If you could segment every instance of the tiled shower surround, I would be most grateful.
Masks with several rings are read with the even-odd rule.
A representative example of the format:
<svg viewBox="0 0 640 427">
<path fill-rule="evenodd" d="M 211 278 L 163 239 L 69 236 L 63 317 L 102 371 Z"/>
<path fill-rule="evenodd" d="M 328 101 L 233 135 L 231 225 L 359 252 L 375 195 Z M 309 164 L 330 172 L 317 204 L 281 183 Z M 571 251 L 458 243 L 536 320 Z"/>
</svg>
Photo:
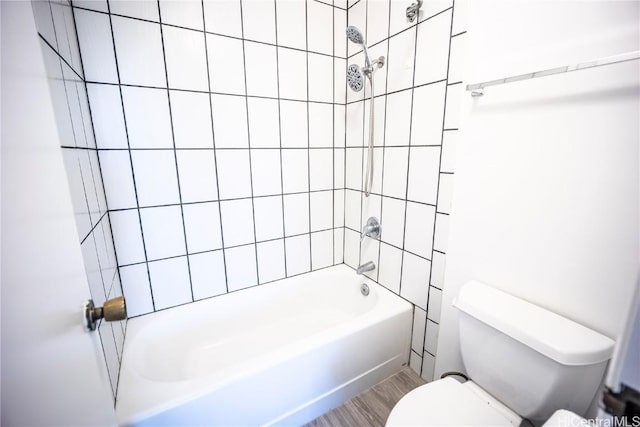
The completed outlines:
<svg viewBox="0 0 640 427">
<path fill-rule="evenodd" d="M 351 268 L 372 259 L 378 267 L 369 277 L 415 305 L 411 366 L 427 380 L 432 377 L 440 309 L 457 121 L 457 97 L 462 87 L 457 60 L 464 33 L 456 7 L 451 1 L 425 2 L 418 21 L 409 24 L 403 14 L 410 1 L 368 0 L 355 1 L 269 0 L 162 1 L 112 1 L 34 2 L 34 8 L 46 55 L 61 63 L 64 81 L 53 79 L 52 92 L 59 111 L 73 123 L 60 123 L 65 156 L 92 291 L 101 279 L 109 297 L 124 293 L 130 318 L 346 262 Z M 368 101 L 364 102 L 365 92 L 346 91 L 345 70 L 348 63 L 364 64 L 357 45 L 347 42 L 344 31 L 347 24 L 357 26 L 366 37 L 373 58 L 384 54 L 388 61 L 376 74 L 375 174 L 372 195 L 365 199 L 362 190 L 368 131 Z M 105 340 L 104 323 L 100 330 L 115 394 L 125 329 L 113 326 L 116 346 Z M 370 215 L 381 219 L 382 241 L 360 240 L 359 230 Z M 55 25 L 43 25 L 43 11 L 52 9 Z M 68 42 L 55 42 L 64 24 Z M 97 246 L 96 258 L 87 248 Z"/>
<path fill-rule="evenodd" d="M 334 133 L 344 146 L 345 58 L 335 58 L 334 51 L 345 52 L 345 37 L 334 37 L 334 15 L 346 16 L 346 11 L 318 1 L 247 1 L 73 2 L 106 193 L 121 276 L 130 316 L 136 316 L 342 263 L 343 231 L 343 193 L 333 189 L 343 187 L 344 149 L 334 150 Z"/>
<path fill-rule="evenodd" d="M 367 198 L 362 190 L 363 171 L 366 166 L 366 147 L 369 136 L 369 88 L 366 84 L 366 94 L 348 91 L 346 112 L 345 233 L 344 262 L 352 267 L 373 260 L 379 268 L 366 274 L 372 279 L 414 304 L 413 338 L 410 366 L 428 381 L 433 377 L 443 284 L 451 195 L 453 182 L 455 143 L 458 130 L 458 101 L 463 87 L 461 75 L 461 51 L 466 32 L 462 7 L 451 1 L 425 1 L 418 19 L 411 24 L 405 17 L 405 9 L 411 3 L 406 1 L 360 0 L 348 6 L 348 24 L 358 27 L 366 36 L 371 57 L 386 56 L 386 65 L 375 73 L 374 111 L 375 119 L 374 157 L 375 171 L 371 195 Z M 370 216 L 379 217 L 382 228 L 381 241 L 366 239 L 360 244 L 360 228 Z M 358 44 L 348 43 L 348 63 L 363 64 L 364 59 Z"/>
</svg>

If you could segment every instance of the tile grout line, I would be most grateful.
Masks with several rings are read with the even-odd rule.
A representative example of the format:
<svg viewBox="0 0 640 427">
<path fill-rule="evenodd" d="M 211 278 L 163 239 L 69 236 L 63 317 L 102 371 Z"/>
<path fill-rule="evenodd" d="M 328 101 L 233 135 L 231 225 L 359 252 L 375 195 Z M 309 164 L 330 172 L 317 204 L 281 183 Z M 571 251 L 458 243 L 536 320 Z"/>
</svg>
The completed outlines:
<svg viewBox="0 0 640 427">
<path fill-rule="evenodd" d="M 284 101 L 287 101 L 303 103 L 308 102 L 312 104 L 332 105 L 343 106 L 344 104 L 318 100 L 308 100 L 296 98 L 278 98 L 273 96 L 250 94 L 252 95 L 247 95 L 239 93 L 229 92 L 222 92 L 211 90 L 188 89 L 177 87 L 169 87 L 170 90 L 178 92 L 196 93 L 216 95 L 220 95 L 238 97 L 246 97 L 251 98 L 275 100 L 280 99 Z M 124 87 L 129 87 L 149 89 L 159 89 L 164 90 L 168 88 L 154 85 L 148 85 L 124 83 L 120 85 Z M 88 84 L 111 86 L 118 86 L 118 84 L 116 83 L 101 81 L 86 80 Z M 284 49 L 281 46 L 269 46 Z M 258 44 L 258 43 L 248 40 L 247 42 Z M 166 27 L 171 27 L 166 24 L 161 24 Z M 330 148 L 328 147 L 314 147 L 317 148 Z M 256 147 L 259 148 L 270 148 L 268 147 Z"/>
<path fill-rule="evenodd" d="M 426 86 L 433 85 L 440 83 L 446 82 L 446 79 L 441 79 L 413 86 L 410 86 L 405 88 L 392 91 L 377 95 L 374 96 L 374 98 L 379 98 L 383 96 L 387 96 L 419 88 Z M 347 105 L 355 104 L 364 100 L 355 100 L 347 102 Z"/>
<path fill-rule="evenodd" d="M 78 147 L 61 145 L 60 148 L 93 151 L 126 151 L 126 148 L 100 148 Z M 155 147 L 151 148 L 145 147 L 140 147 L 138 148 L 132 148 L 132 151 L 156 151 L 169 150 L 173 151 L 173 148 L 169 147 Z M 213 150 L 213 148 L 193 147 L 176 147 L 177 152 L 184 151 L 202 151 Z M 248 148 L 242 147 L 220 147 L 215 149 L 219 151 L 246 150 Z M 278 147 L 270 147 L 253 147 L 252 150 L 268 150 L 281 149 Z M 303 147 L 282 147 L 282 150 L 307 150 Z M 330 150 L 333 148 L 326 146 L 324 147 L 312 147 L 313 150 Z M 364 148 L 360 146 L 353 146 L 356 148 Z M 325 190 L 331 190 L 331 187 L 330 187 Z M 432 145 L 436 147 L 440 145 Z M 272 100 L 277 101 L 277 98 Z M 166 90 L 165 88 L 160 90 Z"/>
<path fill-rule="evenodd" d="M 99 225 L 103 218 L 108 212 L 105 212 L 96 223 L 84 237 L 81 237 L 80 241 L 80 245 L 82 245 L 88 238 L 88 237 L 92 235 L 95 230 L 96 230 L 98 225 Z"/>
<path fill-rule="evenodd" d="M 404 249 L 393 244 L 385 241 L 381 241 L 381 243 L 383 243 L 398 250 L 406 252 L 414 256 L 427 261 L 431 262 L 432 260 L 424 256 L 420 255 L 417 254 L 411 251 Z M 346 227 L 348 230 L 359 234 L 359 232 L 347 226 Z"/>
<path fill-rule="evenodd" d="M 251 202 L 253 225 L 254 244 L 253 242 L 256 278 L 256 282 L 258 285 L 260 281 L 259 277 L 258 260 L 257 253 L 256 236 L 255 213 L 252 167 L 251 141 L 250 130 L 248 96 L 245 96 L 245 102 L 247 121 L 247 128 L 246 128 L 248 144 L 249 166 L 251 197 Z M 245 94 L 248 95 L 246 60 L 246 42 L 244 34 L 243 0 L 238 0 L 240 4 L 240 16 L 243 54 L 243 62 L 244 82 Z"/>
<path fill-rule="evenodd" d="M 384 100 L 384 111 L 382 143 L 382 159 L 380 185 L 380 223 L 382 228 L 383 223 L 384 195 L 384 175 L 385 169 L 384 169 L 386 154 L 386 136 L 387 118 L 388 96 L 385 95 Z M 386 58 L 387 66 L 385 72 L 385 88 L 384 92 L 386 93 L 388 89 L 389 77 L 389 69 L 388 62 L 390 47 L 390 43 L 387 43 Z M 379 283 L 380 275 L 380 269 L 382 246 L 383 242 L 381 238 L 380 239 L 377 264 L 378 270 L 376 283 Z M 390 0 L 387 2 L 388 6 L 388 12 L 387 35 L 390 31 L 391 25 L 391 5 Z M 374 141 L 374 150 L 375 148 L 375 139 Z M 375 99 L 375 92 L 374 94 L 373 93 Z"/>
<path fill-rule="evenodd" d="M 343 167 L 343 187 L 346 187 L 346 181 L 347 159 L 346 155 L 347 153 L 346 149 L 347 143 L 346 144 L 347 136 L 347 107 L 348 91 L 346 77 L 347 60 L 345 60 L 344 68 L 345 70 L 345 80 L 343 83 L 345 89 L 344 94 L 344 133 L 342 142 L 344 146 Z M 342 241 L 342 263 L 345 264 L 346 242 L 346 190 L 343 190 L 343 211 L 342 226 L 343 232 Z M 345 48 L 345 56 L 348 56 L 348 40 L 345 40 L 344 50 Z M 347 26 L 349 25 L 349 14 L 347 8 L 345 19 Z"/>
<path fill-rule="evenodd" d="M 220 200 L 220 190 L 218 166 L 218 159 L 216 145 L 213 106 L 213 101 L 211 91 L 211 78 L 208 53 L 208 45 L 206 29 L 206 21 L 204 9 L 204 0 L 201 0 L 203 27 L 203 33 L 205 52 L 205 58 L 207 74 L 207 82 L 209 93 L 207 94 L 209 103 L 209 116 L 211 128 L 212 148 L 214 152 L 214 169 L 216 181 L 216 192 L 218 200 L 217 204 L 219 228 L 222 248 L 224 248 L 224 239 L 222 221 L 222 213 Z M 226 261 L 226 254 L 224 250 L 222 250 L 222 255 L 225 280 L 225 289 L 227 294 L 229 292 L 228 281 L 228 271 Z"/>
<path fill-rule="evenodd" d="M 376 262 L 376 272 L 374 282 L 379 283 L 380 267 L 381 240 L 379 236 L 378 241 L 378 246 Z M 382 158 L 380 168 L 381 168 L 380 189 L 382 194 L 382 182 L 384 174 L 384 146 L 386 142 L 386 132 L 383 132 L 382 139 Z M 386 130 L 386 116 L 387 98 L 385 95 L 384 103 L 383 129 Z M 380 198 L 379 215 L 379 222 L 382 223 L 382 209 L 383 197 L 381 196 L 375 196 Z M 388 77 L 388 65 L 385 69 L 385 82 L 384 93 L 387 89 Z M 374 161 L 376 152 L 375 141 L 375 137 L 372 143 L 373 147 L 372 154 Z M 372 91 L 374 110 L 375 111 L 376 98 L 375 91 Z M 389 45 L 387 42 L 387 49 L 385 59 L 388 58 Z M 387 2 L 389 11 L 389 23 L 390 21 L 390 2 Z M 368 7 L 369 3 L 367 3 L 367 16 L 369 11 Z M 372 195 L 373 188 L 369 189 Z M 375 130 L 375 123 L 373 123 L 374 132 Z M 380 151 L 380 148 L 376 149 Z M 373 170 L 371 172 L 373 175 Z"/>
<path fill-rule="evenodd" d="M 48 45 L 52 50 L 72 71 L 79 78 L 83 80 L 85 79 L 79 74 L 78 73 L 66 59 L 63 55 L 58 52 L 57 48 L 53 47 L 49 41 L 40 33 L 38 31 L 38 35 L 44 43 Z M 54 27 L 54 38 L 56 33 L 55 28 L 55 24 Z M 46 1 L 48 0 L 43 0 Z M 57 39 L 56 42 L 57 44 Z"/>
<path fill-rule="evenodd" d="M 281 237 L 272 238 L 263 240 L 256 242 L 245 243 L 229 246 L 224 248 L 220 247 L 219 248 L 197 251 L 189 252 L 188 255 L 197 255 L 221 251 L 227 249 L 233 249 L 247 246 L 260 243 L 266 243 L 278 241 L 284 239 Z M 181 254 L 179 255 L 174 255 L 153 259 L 148 262 L 153 262 L 160 261 L 184 257 L 188 254 Z M 134 262 L 121 265 L 118 267 L 127 267 L 144 264 L 146 261 L 140 261 L 138 262 Z M 286 237 L 288 238 L 305 236 L 311 233 L 306 232 L 294 234 Z M 312 232 L 311 234 L 316 234 L 331 231 L 331 228 L 325 228 Z"/>
<path fill-rule="evenodd" d="M 250 95 L 228 92 L 221 92 L 209 90 L 207 91 L 195 89 L 178 88 L 169 86 L 170 90 L 178 92 L 195 93 L 230 96 L 237 97 L 244 97 L 262 99 L 280 100 L 303 103 L 308 102 L 312 104 L 333 105 L 341 106 L 345 104 L 326 101 L 289 98 L 280 98 L 263 95 Z M 164 90 L 168 88 L 164 87 L 151 85 L 131 84 L 124 83 L 119 86 L 149 89 L 157 89 Z M 88 85 L 89 84 L 111 86 L 118 86 L 117 83 L 95 81 L 91 80 L 87 80 Z M 268 45 L 277 48 L 284 49 L 282 46 Z M 259 43 L 253 41 L 247 40 L 249 42 L 259 44 Z M 166 27 L 171 27 L 167 24 L 161 24 Z M 317 148 L 330 148 L 328 147 L 314 147 Z M 268 147 L 255 147 L 258 148 L 270 148 Z M 287 147 L 291 149 L 296 147 Z M 303 53 L 306 51 L 302 51 L 299 53 Z"/>
<path fill-rule="evenodd" d="M 162 19 L 160 0 L 157 0 L 158 14 L 163 61 L 164 65 L 165 79 L 167 87 L 166 90 L 169 113 L 169 122 L 171 129 L 171 137 L 173 146 L 174 162 L 176 170 L 176 175 L 179 201 L 182 224 L 182 230 L 183 234 L 189 280 L 191 298 L 191 302 L 195 301 L 194 297 L 190 261 L 188 253 L 188 245 L 183 205 L 182 193 L 179 166 L 175 140 L 175 133 L 173 119 L 173 115 L 169 85 L 168 69 Z"/>
<path fill-rule="evenodd" d="M 266 45 L 284 48 L 301 52 L 305 52 L 306 50 L 291 46 L 278 45 L 264 41 L 253 39 L 247 39 L 227 34 L 212 32 L 208 31 L 204 31 L 208 35 L 238 40 L 239 41 L 244 40 L 262 45 Z M 153 20 L 131 16 L 114 13 L 111 13 L 112 16 L 153 24 L 158 24 L 159 22 Z M 164 26 L 195 32 L 204 32 L 202 30 L 169 23 L 163 23 Z M 79 6 L 72 6 L 76 9 L 106 15 L 107 12 L 91 9 Z M 333 55 L 321 52 L 311 51 L 313 53 L 327 57 L 331 57 Z M 341 59 L 348 59 L 345 57 L 338 57 Z M 317 0 L 313 0 L 320 4 Z"/>
<path fill-rule="evenodd" d="M 425 321 L 425 335 L 423 341 L 423 346 L 422 351 L 427 353 L 434 357 L 435 357 L 435 355 L 429 351 L 427 350 L 426 341 L 426 334 L 429 322 L 433 323 L 433 324 L 439 328 L 439 322 L 436 322 L 432 320 L 427 317 Z M 436 351 L 437 349 L 437 341 L 436 343 Z"/>
<path fill-rule="evenodd" d="M 118 274 L 118 266 L 117 256 L 113 242 L 113 235 L 109 218 L 108 202 L 106 198 L 106 192 L 104 184 L 101 165 L 99 157 L 96 150 L 96 159 L 98 168 L 99 178 L 102 184 L 102 189 L 105 196 L 104 200 L 105 204 L 105 211 L 100 218 L 91 233 L 100 225 L 102 230 L 103 243 L 108 256 L 109 248 L 107 247 L 105 231 L 103 226 L 105 215 L 109 224 L 109 234 L 111 237 L 113 254 L 115 263 L 114 270 L 114 274 L 111 279 L 110 289 L 105 294 L 105 300 L 108 300 L 112 290 L 116 274 Z M 71 4 L 70 8 L 78 50 L 78 54 L 80 62 L 79 66 L 83 76 L 81 79 L 86 99 L 87 112 L 89 120 L 94 143 L 97 148 L 97 143 L 88 93 L 86 82 L 86 77 L 80 44 L 78 35 L 74 9 Z M 117 341 L 112 327 L 112 335 L 116 349 L 116 354 L 118 358 L 118 374 L 116 380 L 114 395 L 114 406 L 117 401 L 117 395 L 119 384 L 119 379 L 121 371 L 120 366 L 122 362 L 122 351 L 117 355 Z M 102 280 L 104 285 L 104 280 L 103 269 L 98 252 L 97 252 L 97 259 Z M 81 114 L 87 147 L 89 146 L 86 131 L 86 126 L 82 112 L 81 104 L 80 106 Z M 94 189 L 97 198 L 97 188 L 95 188 L 95 176 L 92 168 L 92 177 L 94 180 Z M 80 95 L 77 92 L 77 86 L 76 91 L 78 97 L 78 101 L 80 105 Z M 123 333 L 123 346 L 125 337 L 124 330 Z M 98 244 L 94 236 L 94 244 Z M 100 205 L 98 199 L 98 206 Z"/>
<path fill-rule="evenodd" d="M 336 69 L 335 46 L 336 42 L 335 38 L 336 24 L 335 26 L 336 13 L 335 6 L 332 10 L 332 97 L 333 105 L 331 109 L 332 115 L 332 133 L 331 137 L 332 145 L 332 205 L 331 213 L 332 223 L 332 237 L 331 241 L 332 245 L 332 265 L 336 265 L 336 244 L 335 217 L 336 195 L 335 191 L 336 183 L 336 147 L 335 134 L 336 130 L 335 115 L 336 87 Z"/>
<path fill-rule="evenodd" d="M 183 205 L 192 205 L 222 202 L 246 200 L 251 199 L 251 197 L 236 197 L 238 198 L 211 199 L 189 202 L 183 202 Z M 302 195 L 310 192 L 302 191 L 297 192 L 283 193 L 277 193 L 253 196 L 253 199 L 270 198 L 279 196 Z M 167 203 L 165 204 L 140 206 L 141 209 L 179 206 L 179 203 Z M 116 212 L 127 211 L 136 209 L 136 207 L 126 207 L 120 208 L 111 209 L 110 212 Z M 330 189 L 324 189 L 320 190 L 313 190 L 309 193 L 327 193 L 333 191 Z M 414 202 L 428 205 L 428 203 L 420 202 Z M 346 188 L 351 191 L 356 191 L 348 188 Z M 344 188 L 340 188 L 340 190 L 344 190 Z M 393 198 L 391 195 L 387 197 Z"/>
<path fill-rule="evenodd" d="M 438 171 L 436 187 L 436 212 L 434 216 L 434 221 L 432 235 L 432 248 L 431 255 L 432 261 L 430 262 L 427 301 L 427 308 L 431 295 L 433 263 L 435 248 L 435 239 L 437 227 L 437 219 L 438 217 L 437 208 L 440 192 L 440 172 L 442 165 L 442 147 L 440 150 L 438 164 Z M 453 26 L 453 21 L 455 9 L 455 0 L 453 0 L 451 11 L 450 26 L 448 44 L 447 67 L 446 75 L 448 83 L 449 76 L 451 55 L 451 45 Z M 448 85 L 445 85 L 445 90 L 443 108 L 442 129 L 440 143 L 441 147 L 444 139 L 444 132 L 446 124 L 446 112 L 448 89 Z M 426 327 L 427 323 L 425 321 L 425 334 L 424 345 L 426 345 Z M 427 310 L 427 322 L 429 319 L 429 313 Z M 431 353 L 427 352 L 433 356 L 435 358 Z"/>
<path fill-rule="evenodd" d="M 419 22 L 412 24 L 406 29 L 402 31 L 408 32 L 415 28 L 412 71 L 411 94 L 409 120 L 409 129 L 407 155 L 406 172 L 407 174 L 405 184 L 404 213 L 402 245 L 400 273 L 400 281 L 398 290 L 398 294 L 401 295 L 402 291 L 403 278 L 405 271 L 405 255 L 410 252 L 405 250 L 406 246 L 407 226 L 407 215 L 409 203 L 408 201 L 409 197 L 410 168 L 411 164 L 411 146 L 413 122 L 413 115 L 415 88 L 416 72 L 416 64 L 419 27 Z M 411 335 L 413 338 L 413 333 L 415 326 L 415 321 L 416 305 L 412 300 L 413 310 L 413 315 L 411 323 Z M 419 375 L 422 375 L 422 367 L 421 365 Z M 412 348 L 412 342 L 409 347 Z M 389 40 L 388 45 L 391 45 Z"/>
<path fill-rule="evenodd" d="M 128 151 L 128 148 L 100 148 L 78 147 L 61 145 L 60 148 L 72 150 L 101 151 Z M 130 151 L 173 151 L 172 147 L 155 147 L 151 148 L 145 147 L 133 147 Z M 441 144 L 414 144 L 410 145 L 388 145 L 389 148 L 428 147 L 441 147 Z M 191 147 L 177 147 L 175 151 L 210 151 L 215 148 Z M 220 147 L 214 150 L 219 151 L 247 150 L 243 147 Z M 252 150 L 269 150 L 280 149 L 279 147 L 253 147 Z M 303 147 L 282 147 L 282 150 L 307 150 Z M 361 145 L 350 145 L 345 149 L 353 149 L 358 148 L 363 149 L 368 147 Z M 311 150 L 331 150 L 333 147 L 312 147 Z M 444 129 L 445 132 L 457 132 L 457 128 Z M 312 190 L 315 191 L 331 191 L 330 187 L 323 190 Z M 374 148 L 382 148 L 382 145 L 374 146 Z M 387 95 L 380 95 L 375 98 L 379 98 Z"/>
<path fill-rule="evenodd" d="M 306 51 L 305 55 L 306 59 L 306 96 L 307 100 L 306 104 L 307 132 L 307 189 L 308 193 L 307 197 L 308 211 L 309 248 L 309 271 L 313 271 L 312 255 L 311 234 L 311 168 L 310 129 L 310 118 L 309 101 L 310 97 L 309 92 L 310 81 L 309 64 L 309 28 L 308 24 L 309 6 L 308 8 L 309 0 L 305 0 L 305 41 Z"/>
<path fill-rule="evenodd" d="M 109 24 L 111 35 L 111 39 L 113 46 L 114 58 L 118 83 L 119 94 L 123 117 L 123 121 L 127 144 L 132 177 L 133 186 L 136 203 L 136 207 L 139 224 L 144 255 L 147 275 L 152 306 L 152 310 L 155 311 L 155 303 L 148 263 L 148 258 L 140 209 L 138 192 L 135 175 L 135 170 L 133 164 L 133 160 L 127 122 L 126 112 L 124 106 L 124 98 L 122 90 L 120 73 L 113 27 L 113 21 L 110 9 L 110 2 L 107 1 Z"/>
<path fill-rule="evenodd" d="M 284 278 L 288 277 L 287 262 L 286 250 L 287 244 L 285 233 L 285 215 L 284 192 L 284 180 L 283 171 L 284 167 L 283 163 L 282 130 L 282 121 L 280 83 L 280 52 L 278 47 L 276 47 L 276 72 L 277 94 L 278 118 L 278 136 L 279 144 L 280 174 L 280 187 L 281 193 L 280 198 L 280 202 L 282 213 L 282 224 L 281 228 L 282 236 L 284 268 Z M 278 45 L 278 27 L 277 0 L 274 0 L 275 32 L 276 45 Z"/>
<path fill-rule="evenodd" d="M 404 211 L 402 246 L 401 267 L 400 266 L 401 273 L 398 294 L 402 294 L 402 280 L 404 273 L 404 267 L 406 239 L 406 223 L 408 207 L 408 197 L 411 157 L 411 143 L 413 119 L 413 111 L 415 84 L 416 64 L 418 37 L 418 23 L 409 26 L 407 30 L 415 28 L 413 55 L 413 66 L 411 88 L 410 86 L 411 94 L 409 120 L 409 132 L 408 139 L 409 146 L 407 149 L 407 158 L 406 167 L 407 174 L 405 184 Z"/>
</svg>

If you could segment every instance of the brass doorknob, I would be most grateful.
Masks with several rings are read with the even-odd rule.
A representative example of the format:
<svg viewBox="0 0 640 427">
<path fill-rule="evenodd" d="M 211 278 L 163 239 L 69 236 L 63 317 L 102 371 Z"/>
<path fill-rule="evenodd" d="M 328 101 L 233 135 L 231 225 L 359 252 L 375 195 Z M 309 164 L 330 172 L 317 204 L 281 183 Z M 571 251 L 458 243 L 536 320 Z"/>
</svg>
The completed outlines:
<svg viewBox="0 0 640 427">
<path fill-rule="evenodd" d="M 117 321 L 126 319 L 127 315 L 125 298 L 121 296 L 105 301 L 103 307 L 96 307 L 91 299 L 86 302 L 84 306 L 84 322 L 87 330 L 92 331 L 96 329 L 97 323 L 100 319 L 104 319 L 106 321 Z"/>
</svg>

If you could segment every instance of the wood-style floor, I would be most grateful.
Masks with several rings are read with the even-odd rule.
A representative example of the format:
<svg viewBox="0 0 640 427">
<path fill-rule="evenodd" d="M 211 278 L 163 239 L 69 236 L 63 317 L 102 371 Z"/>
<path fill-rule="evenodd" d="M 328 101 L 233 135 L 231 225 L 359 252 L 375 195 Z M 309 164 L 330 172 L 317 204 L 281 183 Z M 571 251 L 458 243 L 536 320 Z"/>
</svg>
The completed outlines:
<svg viewBox="0 0 640 427">
<path fill-rule="evenodd" d="M 424 380 L 415 373 L 411 368 L 408 367 L 398 373 L 349 400 L 342 405 L 308 423 L 305 427 L 383 427 L 394 405 L 408 392 L 421 385 L 425 384 Z"/>
</svg>

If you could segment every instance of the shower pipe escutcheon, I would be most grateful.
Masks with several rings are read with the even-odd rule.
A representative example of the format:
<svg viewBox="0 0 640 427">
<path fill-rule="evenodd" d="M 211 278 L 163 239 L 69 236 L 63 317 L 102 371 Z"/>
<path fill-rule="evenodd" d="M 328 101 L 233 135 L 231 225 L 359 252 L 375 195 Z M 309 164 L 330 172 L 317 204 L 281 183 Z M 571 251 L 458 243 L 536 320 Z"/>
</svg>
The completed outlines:
<svg viewBox="0 0 640 427">
<path fill-rule="evenodd" d="M 416 18 L 417 18 L 419 14 L 419 10 L 423 4 L 423 0 L 417 0 L 417 2 L 416 3 L 412 3 L 406 10 L 406 16 L 409 22 L 414 22 Z"/>
</svg>

